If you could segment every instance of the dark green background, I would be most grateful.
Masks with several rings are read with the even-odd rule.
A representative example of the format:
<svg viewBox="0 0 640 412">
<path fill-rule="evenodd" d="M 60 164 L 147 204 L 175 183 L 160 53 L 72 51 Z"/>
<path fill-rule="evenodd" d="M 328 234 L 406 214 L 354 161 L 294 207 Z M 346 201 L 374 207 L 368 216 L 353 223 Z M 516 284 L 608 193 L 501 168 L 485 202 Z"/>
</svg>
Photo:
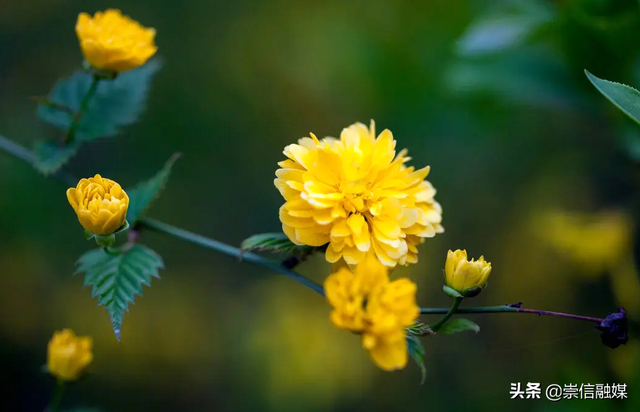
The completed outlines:
<svg viewBox="0 0 640 412">
<path fill-rule="evenodd" d="M 99 173 L 128 187 L 154 174 L 174 151 L 183 152 L 166 189 L 149 216 L 236 245 L 251 234 L 280 230 L 277 212 L 282 200 L 272 181 L 284 146 L 309 133 L 337 136 L 349 124 L 375 119 L 379 130 L 390 128 L 401 148 L 408 148 L 416 166 L 432 165 L 430 180 L 438 190 L 446 232 L 420 246 L 420 264 L 394 271 L 418 282 L 420 306 L 447 306 L 450 300 L 440 292 L 446 249 L 466 248 L 472 257 L 482 254 L 494 265 L 489 287 L 468 305 L 490 305 L 523 301 L 526 307 L 604 316 L 623 304 L 632 319 L 640 320 L 640 289 L 633 249 L 638 217 L 640 128 L 618 112 L 585 80 L 585 67 L 598 76 L 639 86 L 640 8 L 636 0 L 478 1 L 467 0 L 399 1 L 139 1 L 3 0 L 0 4 L 0 134 L 28 146 L 53 131 L 36 120 L 34 103 L 26 97 L 46 94 L 55 80 L 76 71 L 82 61 L 74 31 L 77 14 L 115 7 L 157 31 L 157 42 L 164 67 L 154 80 L 147 108 L 139 122 L 113 139 L 104 139 L 82 148 L 67 169 L 81 177 Z M 95 406 L 104 411 L 398 411 L 402 410 L 593 411 L 638 410 L 640 358 L 636 328 L 628 345 L 614 351 L 603 346 L 591 324 L 560 319 L 508 314 L 474 316 L 481 333 L 424 338 L 428 378 L 421 387 L 419 369 L 412 364 L 400 372 L 384 373 L 373 366 L 357 337 L 330 325 L 328 305 L 319 297 L 284 277 L 155 233 L 143 233 L 141 240 L 165 257 L 166 269 L 125 316 L 121 345 L 114 339 L 107 316 L 73 273 L 76 258 L 90 247 L 65 197 L 66 187 L 0 152 L 0 402 L 14 411 L 43 411 L 54 383 L 40 368 L 46 361 L 46 344 L 54 330 L 68 327 L 95 340 L 95 359 L 86 378 L 68 388 L 63 407 Z M 629 401 L 585 401 L 509 400 L 510 383 L 628 383 Z M 331 269 L 320 256 L 300 266 L 299 271 L 321 282 Z M 469 29 L 490 15 L 508 16 L 494 21 L 481 37 Z M 565 227 L 552 218 L 558 214 L 582 220 Z"/>
</svg>

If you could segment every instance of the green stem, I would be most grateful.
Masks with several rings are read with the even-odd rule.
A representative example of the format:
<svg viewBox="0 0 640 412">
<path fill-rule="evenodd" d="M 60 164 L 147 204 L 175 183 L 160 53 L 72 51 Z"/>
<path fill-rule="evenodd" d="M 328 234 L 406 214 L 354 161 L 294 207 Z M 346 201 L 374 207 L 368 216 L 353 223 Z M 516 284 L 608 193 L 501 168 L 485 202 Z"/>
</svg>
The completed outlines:
<svg viewBox="0 0 640 412">
<path fill-rule="evenodd" d="M 143 218 L 139 223 L 140 225 L 175 237 L 216 251 L 266 268 L 285 275 L 309 288 L 320 295 L 324 296 L 324 291 L 321 285 L 285 267 L 279 262 L 272 261 L 252 253 L 244 253 L 237 248 L 226 244 L 170 225 L 162 222 L 147 218 Z M 25 148 L 0 135 L 0 149 L 29 164 L 35 167 L 36 160 L 32 152 Z M 74 185 L 80 180 L 63 172 L 59 172 L 53 175 L 66 184 Z"/>
<path fill-rule="evenodd" d="M 64 381 L 63 381 L 59 379 L 56 381 L 56 385 L 54 393 L 49 404 L 48 411 L 49 412 L 55 412 L 60 404 L 64 391 Z"/>
<path fill-rule="evenodd" d="M 94 74 L 89 88 L 82 101 L 78 111 L 77 111 L 69 128 L 64 142 L 66 146 L 67 145 L 73 142 L 76 132 L 83 115 L 87 108 L 89 104 L 91 99 L 95 93 L 97 89 L 99 82 L 102 78 L 98 75 Z"/>
<path fill-rule="evenodd" d="M 35 156 L 31 151 L 7 138 L 0 135 L 0 149 L 10 154 L 37 169 L 37 160 Z M 78 179 L 66 172 L 61 170 L 60 170 L 53 174 L 53 176 L 62 182 L 68 185 L 73 186 L 77 185 Z"/>
<path fill-rule="evenodd" d="M 149 218 L 144 218 L 139 221 L 140 225 L 149 229 L 164 233 L 177 238 L 221 253 L 256 265 L 261 266 L 289 277 L 324 297 L 324 290 L 322 286 L 303 276 L 285 267 L 279 262 L 266 259 L 256 254 L 249 252 L 243 252 L 237 248 L 219 241 L 202 236 L 168 224 Z"/>
<path fill-rule="evenodd" d="M 433 325 L 428 326 L 431 330 L 431 331 L 435 332 L 441 328 L 456 312 L 458 308 L 464 299 L 464 297 L 456 297 L 451 307 L 443 317 L 437 322 Z"/>
<path fill-rule="evenodd" d="M 508 305 L 503 305 L 499 306 L 492 306 L 457 309 L 455 313 L 464 314 L 502 313 L 523 313 L 534 314 L 540 316 L 551 316 L 560 317 L 596 323 L 602 322 L 605 319 L 558 312 L 534 309 L 529 309 Z M 448 313 L 449 309 L 443 308 L 420 308 L 420 314 L 426 315 L 433 314 L 441 314 Z"/>
<path fill-rule="evenodd" d="M 116 256 L 121 254 L 124 252 L 119 248 L 103 247 L 103 249 L 106 254 Z"/>
</svg>

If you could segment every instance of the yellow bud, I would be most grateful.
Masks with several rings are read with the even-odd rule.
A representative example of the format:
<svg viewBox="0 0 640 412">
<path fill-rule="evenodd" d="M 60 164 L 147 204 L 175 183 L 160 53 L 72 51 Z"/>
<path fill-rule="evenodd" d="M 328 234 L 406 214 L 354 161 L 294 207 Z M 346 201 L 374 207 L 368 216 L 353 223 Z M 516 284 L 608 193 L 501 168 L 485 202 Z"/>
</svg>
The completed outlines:
<svg viewBox="0 0 640 412">
<path fill-rule="evenodd" d="M 61 380 L 75 380 L 79 378 L 83 370 L 91 363 L 93 358 L 92 349 L 93 342 L 91 337 L 77 337 L 71 329 L 65 329 L 64 330 L 55 332 L 48 344 L 47 366 L 49 373 Z"/>
<path fill-rule="evenodd" d="M 124 15 L 118 10 L 109 9 L 104 12 L 96 12 L 93 17 L 86 13 L 79 13 L 76 25 L 76 32 L 83 55 L 89 64 L 96 69 L 111 72 L 121 72 L 141 66 L 156 53 L 157 49 L 154 41 L 156 32 L 154 28 L 146 28 L 136 21 Z"/>
<path fill-rule="evenodd" d="M 69 188 L 66 193 L 68 201 L 76 213 L 80 224 L 88 231 L 97 235 L 110 235 L 121 227 L 125 222 L 129 200 L 128 196 L 118 183 L 102 177 L 97 173 L 93 178 L 81 179 L 76 188 Z"/>
<path fill-rule="evenodd" d="M 473 258 L 468 262 L 466 250 L 457 250 L 453 252 L 449 249 L 445 266 L 445 282 L 447 286 L 464 295 L 464 292 L 476 287 L 478 291 L 486 286 L 491 270 L 491 263 L 484 260 L 483 255 L 475 262 Z"/>
</svg>

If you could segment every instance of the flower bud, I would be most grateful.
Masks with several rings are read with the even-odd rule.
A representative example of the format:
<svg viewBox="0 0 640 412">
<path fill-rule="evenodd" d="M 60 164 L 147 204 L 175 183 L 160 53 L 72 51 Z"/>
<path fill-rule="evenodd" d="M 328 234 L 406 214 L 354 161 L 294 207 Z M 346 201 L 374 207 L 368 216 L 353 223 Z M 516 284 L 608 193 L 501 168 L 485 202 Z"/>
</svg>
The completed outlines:
<svg viewBox="0 0 640 412">
<path fill-rule="evenodd" d="M 477 296 L 486 285 L 491 271 L 491 263 L 485 261 L 482 256 L 475 262 L 473 258 L 468 262 L 466 250 L 457 250 L 453 252 L 449 249 L 445 266 L 445 283 L 447 287 L 459 293 L 465 297 L 470 297 Z"/>
<path fill-rule="evenodd" d="M 125 223 L 129 199 L 126 193 L 119 184 L 111 180 L 103 178 L 97 173 L 93 178 L 81 179 L 76 188 L 69 188 L 66 193 L 70 204 L 76 213 L 79 221 L 86 231 L 99 236 L 108 236 L 118 230 Z"/>
<path fill-rule="evenodd" d="M 77 337 L 71 329 L 65 329 L 64 330 L 55 332 L 48 344 L 47 367 L 49 372 L 58 379 L 66 381 L 78 379 L 85 368 L 91 363 L 93 358 L 92 349 L 93 342 L 91 337 Z"/>
<path fill-rule="evenodd" d="M 156 32 L 154 28 L 145 28 L 136 21 L 122 14 L 119 10 L 110 9 L 103 12 L 96 12 L 93 17 L 86 13 L 79 13 L 76 25 L 76 32 L 83 55 L 89 64 L 97 70 L 115 73 L 124 71 L 141 66 L 156 53 L 157 49 L 154 41 Z"/>
</svg>

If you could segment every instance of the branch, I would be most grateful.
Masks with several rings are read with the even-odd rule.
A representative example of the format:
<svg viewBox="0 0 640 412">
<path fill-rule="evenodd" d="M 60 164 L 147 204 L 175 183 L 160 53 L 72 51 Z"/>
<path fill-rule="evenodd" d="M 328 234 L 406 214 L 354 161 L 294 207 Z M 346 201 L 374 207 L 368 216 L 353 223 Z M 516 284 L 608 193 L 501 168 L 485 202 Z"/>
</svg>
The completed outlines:
<svg viewBox="0 0 640 412">
<path fill-rule="evenodd" d="M 495 313 L 522 313 L 535 314 L 541 316 L 551 316 L 567 318 L 591 322 L 600 324 L 605 319 L 564 313 L 542 310 L 521 308 L 519 303 L 517 304 L 494 306 L 467 308 L 456 309 L 455 313 L 460 314 L 472 314 Z M 420 314 L 424 315 L 439 314 L 448 314 L 449 308 L 420 308 Z"/>
<path fill-rule="evenodd" d="M 249 252 L 243 253 L 237 248 L 219 241 L 196 234 L 153 219 L 145 218 L 138 222 L 143 226 L 153 230 L 167 234 L 188 242 L 193 243 L 214 250 L 225 255 L 237 258 L 287 276 L 312 290 L 320 295 L 324 296 L 324 291 L 321 285 L 287 268 L 278 262 L 270 260 Z M 36 163 L 36 159 L 32 152 L 8 139 L 0 135 L 0 149 L 29 164 L 35 168 Z M 80 180 L 65 172 L 59 171 L 53 175 L 53 176 L 65 184 L 73 186 Z"/>
<path fill-rule="evenodd" d="M 250 252 L 243 253 L 240 249 L 216 240 L 202 236 L 168 224 L 149 218 L 144 218 L 139 221 L 140 226 L 166 234 L 177 238 L 253 264 L 287 276 L 324 297 L 323 287 L 315 282 L 285 267 L 282 263 L 267 259 Z M 470 308 L 421 308 L 419 313 L 424 315 L 435 314 L 446 314 L 447 318 L 454 314 L 472 313 L 523 313 L 536 314 L 540 316 L 550 316 L 561 317 L 597 323 L 599 328 L 613 328 L 607 324 L 621 319 L 626 319 L 624 310 L 620 309 L 619 313 L 611 314 L 605 319 L 541 310 L 520 308 L 520 303 L 508 305 Z M 36 159 L 32 152 L 25 148 L 0 135 L 0 149 L 29 164 L 35 168 L 36 164 Z M 74 185 L 80 180 L 63 171 L 59 171 L 52 176 L 69 185 Z M 626 331 L 624 341 L 626 343 Z"/>
</svg>

